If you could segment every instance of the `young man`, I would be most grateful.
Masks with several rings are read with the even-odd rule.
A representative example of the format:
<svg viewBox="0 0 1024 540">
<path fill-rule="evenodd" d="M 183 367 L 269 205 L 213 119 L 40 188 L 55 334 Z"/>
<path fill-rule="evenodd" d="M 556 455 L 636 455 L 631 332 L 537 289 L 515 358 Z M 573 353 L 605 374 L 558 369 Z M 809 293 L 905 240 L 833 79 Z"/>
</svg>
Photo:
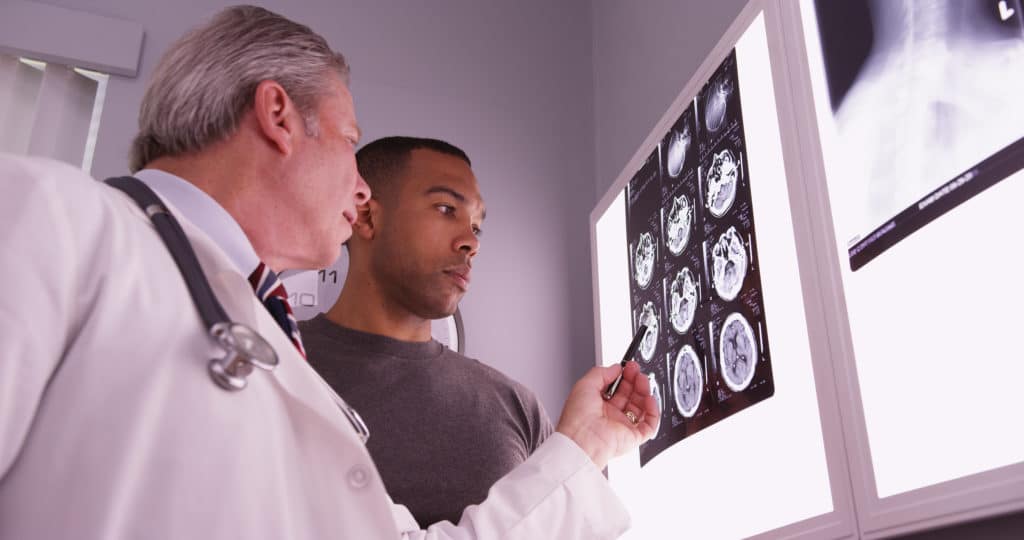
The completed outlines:
<svg viewBox="0 0 1024 540">
<path fill-rule="evenodd" d="M 484 500 L 492 484 L 526 459 L 553 430 L 547 415 L 531 391 L 492 368 L 457 353 L 431 339 L 431 321 L 451 315 L 471 285 L 473 260 L 478 252 L 485 208 L 468 156 L 459 148 L 440 140 L 392 136 L 369 143 L 356 153 L 358 168 L 375 195 L 360 211 L 349 246 L 349 271 L 338 301 L 328 312 L 300 325 L 311 365 L 347 400 L 361 412 L 373 434 L 367 445 L 391 497 L 407 506 L 421 525 L 446 520 L 456 523 L 466 507 Z"/>
<path fill-rule="evenodd" d="M 308 28 L 259 7 L 231 7 L 174 44 L 157 67 L 143 101 L 131 168 L 164 202 L 140 208 L 122 192 L 97 182 L 68 164 L 0 155 L 0 263 L 11 286 L 0 298 L 0 538 L 538 538 L 609 538 L 620 533 L 628 519 L 599 472 L 610 457 L 632 449 L 655 432 L 657 414 L 644 379 L 634 364 L 627 371 L 628 388 L 615 400 L 602 403 L 598 391 L 618 370 L 594 368 L 574 387 L 554 435 L 524 464 L 498 482 L 487 501 L 455 526 L 443 523 L 422 531 L 405 508 L 391 503 L 348 409 L 304 361 L 298 336 L 267 304 L 277 298 L 273 270 L 321 267 L 336 258 L 369 191 L 355 168 L 354 147 L 359 137 L 343 58 Z M 248 386 L 231 392 L 212 380 L 211 360 L 225 355 L 225 348 L 198 313 L 182 275 L 153 226 L 175 214 L 199 264 L 228 318 L 260 335 L 279 361 L 273 371 L 242 371 Z M 236 349 L 258 342 L 242 333 Z"/>
</svg>

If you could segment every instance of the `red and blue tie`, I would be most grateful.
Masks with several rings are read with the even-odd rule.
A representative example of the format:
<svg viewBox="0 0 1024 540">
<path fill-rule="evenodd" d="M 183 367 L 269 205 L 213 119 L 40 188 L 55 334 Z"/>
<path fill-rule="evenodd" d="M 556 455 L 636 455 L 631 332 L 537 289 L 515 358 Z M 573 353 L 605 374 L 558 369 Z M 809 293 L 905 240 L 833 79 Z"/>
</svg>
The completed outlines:
<svg viewBox="0 0 1024 540">
<path fill-rule="evenodd" d="M 306 356 L 299 332 L 298 326 L 287 298 L 287 293 L 283 284 L 275 272 L 261 262 L 248 278 L 256 295 L 302 356 Z"/>
</svg>

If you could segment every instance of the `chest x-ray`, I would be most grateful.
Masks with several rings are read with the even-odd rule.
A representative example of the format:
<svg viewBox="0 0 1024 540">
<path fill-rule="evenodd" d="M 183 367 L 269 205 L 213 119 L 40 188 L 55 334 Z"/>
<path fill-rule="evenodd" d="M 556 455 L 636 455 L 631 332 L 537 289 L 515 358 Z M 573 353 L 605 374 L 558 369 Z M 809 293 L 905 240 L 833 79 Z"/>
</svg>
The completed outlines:
<svg viewBox="0 0 1024 540">
<path fill-rule="evenodd" d="M 1014 242 L 1018 234 L 1014 226 L 1024 182 L 1024 14 L 1020 0 L 817 0 L 800 4 L 812 94 L 839 264 L 849 355 L 855 367 L 875 486 L 880 498 L 928 487 L 1021 461 L 1020 434 L 1005 427 L 1020 424 L 1024 402 L 1021 393 L 965 384 L 957 365 L 983 358 L 987 373 L 1001 382 L 1021 379 L 1023 365 L 996 336 L 1014 335 L 1019 329 L 1019 311 L 1024 295 L 1017 286 L 1022 258 Z M 984 408 L 945 407 L 951 394 L 966 402 L 985 403 Z M 950 288 L 954 283 L 979 283 L 979 290 Z"/>
<path fill-rule="evenodd" d="M 835 197 L 846 202 L 833 208 L 838 232 L 848 243 L 851 268 L 856 270 L 910 234 L 1024 167 L 1024 42 L 1024 18 L 1020 0 L 942 0 L 938 1 L 856 0 L 839 2 L 819 0 L 815 2 L 821 50 L 839 145 L 836 158 L 826 163 Z"/>
</svg>

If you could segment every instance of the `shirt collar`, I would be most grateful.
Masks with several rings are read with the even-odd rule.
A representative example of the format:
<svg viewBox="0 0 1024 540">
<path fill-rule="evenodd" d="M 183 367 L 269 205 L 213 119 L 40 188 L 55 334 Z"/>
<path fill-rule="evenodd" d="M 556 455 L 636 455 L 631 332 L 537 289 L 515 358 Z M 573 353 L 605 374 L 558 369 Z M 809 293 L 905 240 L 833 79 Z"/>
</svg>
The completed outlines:
<svg viewBox="0 0 1024 540">
<path fill-rule="evenodd" d="M 174 206 L 183 217 L 195 225 L 211 238 L 228 256 L 243 276 L 247 276 L 259 265 L 259 259 L 252 245 L 239 224 L 235 220 L 217 201 L 188 181 L 175 175 L 157 169 L 145 169 L 137 172 L 134 176 L 151 188 L 166 202 Z"/>
</svg>

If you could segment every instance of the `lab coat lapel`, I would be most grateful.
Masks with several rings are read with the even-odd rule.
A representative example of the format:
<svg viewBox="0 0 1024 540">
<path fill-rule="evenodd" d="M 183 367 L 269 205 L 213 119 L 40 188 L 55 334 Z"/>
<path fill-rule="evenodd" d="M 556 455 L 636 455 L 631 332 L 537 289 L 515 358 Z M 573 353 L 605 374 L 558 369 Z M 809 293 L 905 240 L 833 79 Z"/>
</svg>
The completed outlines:
<svg viewBox="0 0 1024 540">
<path fill-rule="evenodd" d="M 279 361 L 278 367 L 268 374 L 257 369 L 251 376 L 271 376 L 289 400 L 298 401 L 329 424 L 347 435 L 354 435 L 355 431 L 340 411 L 332 396 L 332 391 L 301 355 L 255 295 L 246 277 L 242 275 L 223 251 L 207 236 L 186 220 L 179 218 L 213 289 L 217 292 L 218 299 L 232 320 L 250 327 L 266 340 L 277 353 Z"/>
</svg>

